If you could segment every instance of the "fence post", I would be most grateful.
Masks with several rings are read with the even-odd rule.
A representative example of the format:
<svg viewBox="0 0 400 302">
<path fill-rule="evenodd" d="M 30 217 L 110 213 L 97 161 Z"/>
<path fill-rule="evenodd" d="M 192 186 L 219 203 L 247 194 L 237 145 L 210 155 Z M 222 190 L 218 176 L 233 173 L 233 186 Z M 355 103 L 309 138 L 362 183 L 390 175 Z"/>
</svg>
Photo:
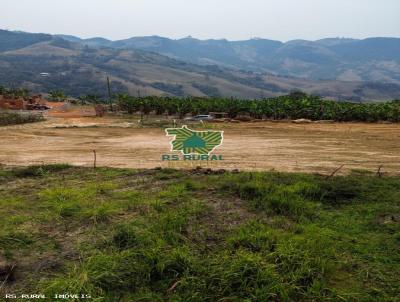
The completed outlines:
<svg viewBox="0 0 400 302">
<path fill-rule="evenodd" d="M 97 161 L 97 157 L 96 150 L 93 150 L 94 159 L 93 164 L 93 168 L 96 169 Z"/>
</svg>

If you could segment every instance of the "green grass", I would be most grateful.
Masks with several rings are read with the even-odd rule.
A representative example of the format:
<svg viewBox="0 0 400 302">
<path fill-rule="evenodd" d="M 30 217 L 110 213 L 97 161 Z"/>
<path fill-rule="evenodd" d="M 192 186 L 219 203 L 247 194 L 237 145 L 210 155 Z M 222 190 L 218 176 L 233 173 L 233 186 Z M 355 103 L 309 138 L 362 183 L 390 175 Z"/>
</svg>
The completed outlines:
<svg viewBox="0 0 400 302">
<path fill-rule="evenodd" d="M 67 165 L 52 165 L 0 170 L 0 263 L 17 264 L 16 281 L 2 284 L 0 293 L 45 293 L 51 302 L 55 293 L 88 294 L 93 301 L 399 301 L 400 283 L 398 276 L 400 269 L 400 177 L 378 177 L 371 174 L 359 172 L 329 179 L 316 175 L 269 172 L 208 175 L 168 169 L 159 170 L 99 169 L 80 168 Z"/>
</svg>

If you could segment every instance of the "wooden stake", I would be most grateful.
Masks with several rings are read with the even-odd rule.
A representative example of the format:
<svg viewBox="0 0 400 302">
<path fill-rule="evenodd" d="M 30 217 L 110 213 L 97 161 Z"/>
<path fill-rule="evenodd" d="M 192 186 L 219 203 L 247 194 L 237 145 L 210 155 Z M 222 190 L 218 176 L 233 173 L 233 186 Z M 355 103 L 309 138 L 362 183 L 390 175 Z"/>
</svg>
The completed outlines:
<svg viewBox="0 0 400 302">
<path fill-rule="evenodd" d="M 96 169 L 97 159 L 97 157 L 96 150 L 93 150 L 94 160 L 93 164 L 93 168 Z"/>
<path fill-rule="evenodd" d="M 382 177 L 382 173 L 381 170 L 383 167 L 383 165 L 380 165 L 378 169 L 377 174 L 378 177 Z"/>
</svg>

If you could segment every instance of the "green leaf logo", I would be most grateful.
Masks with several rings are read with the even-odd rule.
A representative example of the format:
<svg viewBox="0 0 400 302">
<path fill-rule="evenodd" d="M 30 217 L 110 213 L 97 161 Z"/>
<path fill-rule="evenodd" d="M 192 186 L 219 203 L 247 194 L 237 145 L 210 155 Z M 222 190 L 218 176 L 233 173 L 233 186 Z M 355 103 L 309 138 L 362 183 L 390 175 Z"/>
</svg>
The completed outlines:
<svg viewBox="0 0 400 302">
<path fill-rule="evenodd" d="M 186 155 L 195 154 L 204 155 L 208 155 L 221 145 L 223 141 L 223 131 L 213 131 L 209 130 L 205 131 L 195 131 L 190 129 L 186 126 L 182 126 L 181 128 L 169 128 L 165 130 L 168 137 L 172 135 L 173 139 L 171 142 L 171 151 L 179 151 Z"/>
</svg>

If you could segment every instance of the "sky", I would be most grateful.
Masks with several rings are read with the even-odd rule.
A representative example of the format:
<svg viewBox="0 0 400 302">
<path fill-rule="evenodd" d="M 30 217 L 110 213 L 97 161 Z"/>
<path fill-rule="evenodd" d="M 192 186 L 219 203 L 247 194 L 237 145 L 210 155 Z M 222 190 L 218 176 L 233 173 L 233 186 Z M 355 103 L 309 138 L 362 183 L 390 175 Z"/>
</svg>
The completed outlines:
<svg viewBox="0 0 400 302">
<path fill-rule="evenodd" d="M 176 39 L 191 36 L 202 39 L 214 39 L 243 40 L 256 37 L 285 41 L 296 39 L 315 40 L 330 37 L 364 38 L 381 36 L 388 37 L 400 37 L 400 0 L 1 0 L 0 17 L 0 29 L 19 30 L 31 32 L 41 32 L 55 34 L 67 34 L 86 38 L 99 36 L 115 40 L 138 36 L 157 35 Z"/>
</svg>

